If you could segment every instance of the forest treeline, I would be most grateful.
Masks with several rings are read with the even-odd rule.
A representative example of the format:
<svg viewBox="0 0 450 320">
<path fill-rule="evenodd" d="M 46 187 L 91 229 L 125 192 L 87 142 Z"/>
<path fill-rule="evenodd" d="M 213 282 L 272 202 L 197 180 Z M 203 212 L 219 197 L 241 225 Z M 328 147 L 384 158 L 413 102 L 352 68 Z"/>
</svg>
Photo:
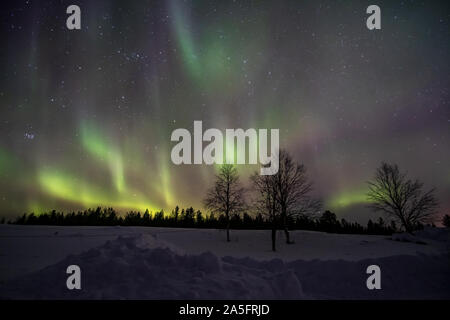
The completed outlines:
<svg viewBox="0 0 450 320">
<path fill-rule="evenodd" d="M 230 241 L 230 229 L 264 229 L 271 230 L 272 250 L 276 251 L 277 230 L 282 230 L 287 244 L 292 244 L 289 230 L 310 230 L 334 233 L 388 235 L 398 231 L 405 231 L 411 233 L 434 221 L 439 205 L 434 188 L 426 190 L 423 183 L 417 179 L 412 179 L 395 164 L 382 163 L 376 170 L 374 176 L 368 183 L 366 202 L 373 211 L 382 213 L 390 220 L 387 224 L 381 217 L 376 221 L 369 220 L 366 226 L 344 220 L 338 220 L 335 213 L 322 209 L 322 200 L 312 195 L 313 183 L 307 174 L 306 167 L 297 161 L 285 150 L 279 150 L 275 168 L 271 174 L 263 175 L 256 171 L 250 178 L 251 188 L 247 189 L 242 187 L 237 167 L 232 164 L 222 164 L 215 177 L 215 181 L 204 196 L 203 203 L 209 214 L 190 208 L 181 210 L 178 206 L 168 215 L 162 211 L 151 213 L 147 210 L 143 213 L 131 211 L 122 216 L 112 208 L 99 208 L 65 214 L 55 211 L 38 215 L 32 214 L 25 214 L 11 223 L 18 224 L 85 226 L 138 226 L 200 228 L 216 228 L 225 229 L 227 241 Z M 450 219 L 447 215 L 443 221 L 444 226 L 450 224 Z M 252 193 L 251 199 L 247 194 Z M 271 167 L 268 163 L 266 169 Z"/>
<path fill-rule="evenodd" d="M 224 215 L 206 214 L 193 208 L 181 209 L 177 206 L 170 214 L 165 214 L 163 210 L 153 213 L 147 210 L 143 213 L 134 211 L 121 215 L 112 208 L 99 208 L 63 214 L 65 213 L 54 210 L 50 212 L 37 215 L 33 213 L 20 216 L 9 223 L 23 225 L 49 225 L 72 226 L 137 226 L 187 228 L 210 228 L 225 229 L 228 221 Z M 397 227 L 393 221 L 389 225 L 381 218 L 376 221 L 369 220 L 366 227 L 356 222 L 350 222 L 343 219 L 339 220 L 333 212 L 325 211 L 322 215 L 316 218 L 305 216 L 290 217 L 287 222 L 290 230 L 306 230 L 336 233 L 357 234 L 389 235 L 397 231 Z M 230 215 L 230 229 L 255 229 L 268 230 L 272 228 L 272 222 L 260 214 L 254 215 L 243 213 Z"/>
</svg>

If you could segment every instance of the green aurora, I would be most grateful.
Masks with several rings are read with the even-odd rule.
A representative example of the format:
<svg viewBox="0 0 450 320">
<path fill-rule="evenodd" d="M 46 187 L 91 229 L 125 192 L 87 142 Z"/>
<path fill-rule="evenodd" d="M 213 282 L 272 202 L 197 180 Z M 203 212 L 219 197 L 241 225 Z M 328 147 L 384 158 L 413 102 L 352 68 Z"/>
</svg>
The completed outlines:
<svg viewBox="0 0 450 320">
<path fill-rule="evenodd" d="M 18 1 L 13 11 L 17 14 L 4 18 L 2 31 L 8 45 L 1 57 L 3 75 L 0 85 L 1 122 L 0 127 L 0 215 L 9 217 L 27 212 L 38 213 L 52 209 L 75 210 L 100 206 L 113 207 L 121 211 L 131 210 L 170 211 L 176 206 L 202 208 L 203 195 L 213 181 L 217 166 L 172 164 L 170 134 L 176 128 L 185 128 L 192 132 L 193 121 L 202 120 L 205 128 L 280 129 L 280 145 L 306 166 L 315 186 L 314 193 L 323 199 L 325 208 L 335 211 L 339 216 L 365 220 L 372 216 L 366 208 L 366 184 L 381 161 L 395 162 L 412 175 L 437 188 L 443 214 L 450 209 L 450 183 L 448 171 L 450 122 L 448 18 L 439 4 L 408 4 L 379 3 L 383 10 L 383 29 L 377 32 L 366 30 L 364 4 L 353 1 L 338 4 L 330 1 L 287 1 L 284 6 L 270 1 L 252 2 L 198 1 L 111 2 L 103 0 L 78 3 L 83 11 L 82 30 L 69 32 L 65 27 L 65 7 L 59 3 L 48 10 L 38 4 L 27 5 Z M 242 181 L 248 187 L 248 177 L 259 168 L 254 165 L 238 165 Z"/>
</svg>

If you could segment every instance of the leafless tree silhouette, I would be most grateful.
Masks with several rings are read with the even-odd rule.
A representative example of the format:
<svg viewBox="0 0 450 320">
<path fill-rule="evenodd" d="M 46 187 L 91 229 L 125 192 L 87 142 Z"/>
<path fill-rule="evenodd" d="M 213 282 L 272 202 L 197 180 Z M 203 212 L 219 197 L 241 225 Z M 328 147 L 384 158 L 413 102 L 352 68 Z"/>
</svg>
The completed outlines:
<svg viewBox="0 0 450 320">
<path fill-rule="evenodd" d="M 289 154 L 284 150 L 280 150 L 278 158 L 279 162 L 279 168 L 277 173 L 273 175 L 261 176 L 256 173 L 251 177 L 254 187 L 258 194 L 256 204 L 256 208 L 267 215 L 272 223 L 272 250 L 275 250 L 276 230 L 281 226 L 285 233 L 287 243 L 291 244 L 290 235 L 288 229 L 288 218 L 298 215 L 311 215 L 317 213 L 321 207 L 321 202 L 313 198 L 308 194 L 312 191 L 312 182 L 308 179 L 305 166 L 294 162 Z"/>
<path fill-rule="evenodd" d="M 257 195 L 255 202 L 255 210 L 260 213 L 266 216 L 272 227 L 271 228 L 272 250 L 276 252 L 276 232 L 279 224 L 280 214 L 280 208 L 278 203 L 275 197 L 276 190 L 275 185 L 274 176 L 270 175 L 259 175 L 259 173 L 255 173 L 255 174 L 251 176 L 251 179 Z"/>
<path fill-rule="evenodd" d="M 408 179 L 405 173 L 401 173 L 397 165 L 393 164 L 382 163 L 377 170 L 373 181 L 369 181 L 369 190 L 367 194 L 367 198 L 370 203 L 369 207 L 377 211 L 381 211 L 398 221 L 407 232 L 412 232 L 419 224 L 429 222 L 432 220 L 438 206 L 438 202 L 434 195 L 435 188 L 433 188 L 426 192 L 423 191 L 423 183 L 418 180 L 414 180 Z"/>
<path fill-rule="evenodd" d="M 225 164 L 220 167 L 219 173 L 216 176 L 216 180 L 214 185 L 207 193 L 204 203 L 205 207 L 214 213 L 225 214 L 227 225 L 226 224 L 227 242 L 230 242 L 230 235 L 229 231 L 230 225 L 230 216 L 233 214 L 242 212 L 246 207 L 244 197 L 245 190 L 241 186 L 237 169 L 234 165 L 229 164 Z"/>
</svg>

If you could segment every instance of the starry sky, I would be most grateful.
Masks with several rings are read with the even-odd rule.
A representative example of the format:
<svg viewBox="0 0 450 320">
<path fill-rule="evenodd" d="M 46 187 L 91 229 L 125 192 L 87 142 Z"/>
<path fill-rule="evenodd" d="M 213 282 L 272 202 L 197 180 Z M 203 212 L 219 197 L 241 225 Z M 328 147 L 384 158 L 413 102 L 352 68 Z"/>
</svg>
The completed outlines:
<svg viewBox="0 0 450 320">
<path fill-rule="evenodd" d="M 360 221 L 379 217 L 366 208 L 366 184 L 381 161 L 395 162 L 412 177 L 420 178 L 428 188 L 435 186 L 441 204 L 439 214 L 450 213 L 450 40 L 450 8 L 446 1 L 132 1 L 17 1 L 1 2 L 0 24 L 2 44 L 0 52 L 0 216 L 9 217 L 32 211 L 37 213 L 51 209 L 74 210 L 99 206 L 111 206 L 119 210 L 171 210 L 176 206 L 201 208 L 205 192 L 213 181 L 216 167 L 204 165 L 173 165 L 170 159 L 172 130 L 185 127 L 192 132 L 194 120 L 203 120 L 203 128 L 279 128 L 281 147 L 287 149 L 297 161 L 304 163 L 315 186 L 315 194 L 323 199 L 325 209 L 333 210 L 339 217 Z M 368 31 L 366 9 L 371 3 L 381 7 L 381 30 Z M 68 30 L 66 9 L 71 3 L 81 7 L 81 30 Z M 248 176 L 258 168 L 253 165 L 239 165 L 243 183 L 248 185 Z"/>
</svg>

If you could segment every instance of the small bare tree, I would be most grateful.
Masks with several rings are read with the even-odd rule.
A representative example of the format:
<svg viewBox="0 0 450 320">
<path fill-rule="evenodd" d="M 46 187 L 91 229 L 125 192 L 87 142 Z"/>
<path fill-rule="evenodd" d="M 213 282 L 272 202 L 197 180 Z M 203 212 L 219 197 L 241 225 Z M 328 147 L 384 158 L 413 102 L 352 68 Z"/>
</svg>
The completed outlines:
<svg viewBox="0 0 450 320">
<path fill-rule="evenodd" d="M 216 180 L 214 185 L 208 192 L 204 202 L 205 207 L 214 213 L 224 214 L 226 218 L 227 243 L 230 241 L 230 236 L 229 232 L 230 224 L 230 216 L 236 213 L 238 214 L 245 209 L 245 203 L 244 196 L 245 190 L 241 186 L 236 167 L 230 164 L 225 164 L 220 167 L 219 173 L 216 176 Z"/>
<path fill-rule="evenodd" d="M 370 203 L 369 207 L 377 211 L 381 211 L 398 221 L 407 232 L 411 233 L 419 224 L 429 222 L 432 220 L 438 206 L 438 202 L 434 195 L 435 188 L 433 188 L 426 192 L 423 191 L 423 183 L 418 180 L 412 180 L 408 179 L 405 173 L 400 173 L 398 166 L 395 164 L 382 163 L 377 170 L 373 181 L 369 181 L 369 190 L 367 194 L 367 198 Z"/>
<path fill-rule="evenodd" d="M 275 251 L 276 231 L 280 227 L 284 230 L 286 238 L 286 243 L 291 244 L 288 228 L 288 218 L 300 215 L 311 215 L 317 213 L 321 207 L 321 201 L 312 198 L 309 194 L 312 190 L 312 184 L 307 177 L 305 165 L 296 164 L 285 150 L 280 150 L 279 155 L 279 168 L 277 173 L 273 175 L 261 176 L 256 173 L 251 177 L 254 187 L 258 194 L 257 196 L 256 207 L 259 212 L 265 213 L 272 225 L 272 250 Z"/>
</svg>

